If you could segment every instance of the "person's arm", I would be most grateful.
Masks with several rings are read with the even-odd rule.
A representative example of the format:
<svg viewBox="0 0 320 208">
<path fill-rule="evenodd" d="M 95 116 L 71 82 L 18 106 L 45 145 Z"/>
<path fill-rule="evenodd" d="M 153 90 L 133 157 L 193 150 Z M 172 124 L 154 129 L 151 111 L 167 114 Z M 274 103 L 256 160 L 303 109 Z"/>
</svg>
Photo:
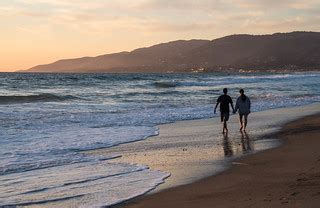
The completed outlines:
<svg viewBox="0 0 320 208">
<path fill-rule="evenodd" d="M 235 112 L 235 108 L 234 110 L 233 102 L 231 97 L 229 97 L 230 101 L 229 101 L 231 105 L 233 112 L 234 114 Z"/>
<path fill-rule="evenodd" d="M 233 103 L 231 101 L 231 105 L 234 115 L 236 112 L 234 108 Z"/>
<path fill-rule="evenodd" d="M 236 102 L 235 109 L 235 111 L 233 112 L 237 112 L 239 108 L 239 97 Z"/>
<path fill-rule="evenodd" d="M 219 105 L 221 100 L 220 99 L 221 95 L 220 97 L 218 97 L 215 108 L 214 109 L 214 115 L 216 112 L 216 110 L 218 106 Z"/>
<path fill-rule="evenodd" d="M 216 110 L 219 104 L 218 100 L 214 109 L 214 114 L 216 114 Z"/>
<path fill-rule="evenodd" d="M 251 112 L 251 102 L 249 98 L 247 96 L 248 101 L 249 113 Z"/>
</svg>

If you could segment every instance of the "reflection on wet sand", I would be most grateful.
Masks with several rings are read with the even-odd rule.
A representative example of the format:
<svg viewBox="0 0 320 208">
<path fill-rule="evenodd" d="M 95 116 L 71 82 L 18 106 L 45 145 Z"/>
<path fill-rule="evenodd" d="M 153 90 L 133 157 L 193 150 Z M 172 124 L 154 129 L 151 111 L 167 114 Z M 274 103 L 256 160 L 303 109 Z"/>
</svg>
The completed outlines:
<svg viewBox="0 0 320 208">
<path fill-rule="evenodd" d="M 251 139 L 248 133 L 246 132 L 242 132 L 241 130 L 241 135 L 240 137 L 236 136 L 232 139 L 229 138 L 228 133 L 223 134 L 223 146 L 224 156 L 227 157 L 231 157 L 231 156 L 239 154 L 240 152 L 243 154 L 253 151 L 254 149 L 253 141 Z M 241 149 L 240 151 L 240 147 L 241 145 Z"/>
<path fill-rule="evenodd" d="M 254 150 L 254 148 L 253 143 L 251 139 L 247 133 L 248 132 L 242 132 L 241 130 L 241 139 L 242 149 L 243 153 L 249 152 Z"/>
<path fill-rule="evenodd" d="M 227 157 L 229 157 L 233 155 L 233 152 L 232 145 L 228 136 L 228 133 L 224 133 L 226 134 L 223 134 L 223 145 L 224 155 Z"/>
</svg>

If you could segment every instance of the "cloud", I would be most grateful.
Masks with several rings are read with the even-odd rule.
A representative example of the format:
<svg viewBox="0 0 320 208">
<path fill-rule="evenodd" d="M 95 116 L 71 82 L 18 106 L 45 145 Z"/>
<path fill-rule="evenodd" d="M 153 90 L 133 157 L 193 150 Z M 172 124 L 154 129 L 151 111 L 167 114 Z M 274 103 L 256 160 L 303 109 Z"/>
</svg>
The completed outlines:
<svg viewBox="0 0 320 208">
<path fill-rule="evenodd" d="M 7 6 L 0 6 L 0 16 L 5 17 L 10 17 L 14 16 L 17 12 L 18 11 L 15 7 Z"/>
<path fill-rule="evenodd" d="M 12 6 L 8 5 L 10 6 L 0 6 L 0 16 L 13 17 L 17 17 L 21 16 L 28 17 L 43 17 L 48 16 L 48 13 L 43 12 L 34 10 L 32 10 L 17 6 Z"/>
<path fill-rule="evenodd" d="M 0 7 L 1 15 L 16 17 L 17 16 L 36 19 L 44 24 L 47 24 L 52 27 L 62 27 L 82 33 L 87 34 L 92 33 L 96 35 L 119 30 L 124 31 L 131 31 L 145 33 L 159 32 L 172 33 L 187 32 L 200 30 L 211 32 L 214 27 L 216 31 L 221 30 L 227 30 L 233 33 L 241 33 L 241 30 L 246 31 L 251 29 L 256 31 L 259 28 L 264 31 L 263 26 L 273 32 L 272 25 L 279 25 L 280 22 L 287 22 L 287 24 L 292 24 L 292 29 L 296 26 L 295 30 L 299 30 L 298 17 L 303 20 L 304 24 L 314 26 L 313 19 L 318 19 L 320 12 L 320 3 L 316 0 L 257 0 L 253 1 L 249 0 L 201 0 L 197 1 L 191 0 L 112 0 L 105 1 L 101 0 L 71 0 L 67 1 L 63 0 L 16 0 L 15 7 L 9 6 Z"/>
<path fill-rule="evenodd" d="M 211 11 L 226 8 L 227 5 L 223 1 L 217 0 L 204 0 L 200 1 L 188 0 L 171 0 L 173 1 L 167 0 L 149 0 L 147 1 L 141 2 L 135 7 L 145 10 L 163 10 L 184 11 L 187 13 L 194 11 Z"/>
<path fill-rule="evenodd" d="M 319 1 L 317 0 L 256 0 L 252 1 L 248 0 L 234 0 L 234 4 L 238 6 L 243 8 L 262 9 L 271 9 L 269 8 L 276 9 L 284 9 L 282 8 L 291 9 L 303 9 L 310 8 L 319 7 Z"/>
<path fill-rule="evenodd" d="M 69 56 L 79 56 L 94 55 L 132 49 L 171 40 L 196 38 L 203 39 L 212 39 L 226 35 L 238 33 L 261 34 L 299 30 L 320 31 L 320 0 L 314 0 L 187 0 L 1 0 L 0 5 L 0 26 L 2 30 L 0 42 L 3 46 L 4 60 L 11 60 L 2 65 L 9 68 L 20 67 L 24 64 L 32 66 L 42 62 L 46 62 Z M 18 57 L 23 51 L 27 56 Z M 31 61 L 30 57 L 35 59 Z"/>
<path fill-rule="evenodd" d="M 216 23 L 212 22 L 207 22 L 201 23 L 203 22 L 183 23 L 178 23 L 158 22 L 152 22 L 152 21 L 144 24 L 143 28 L 140 28 L 146 32 L 153 32 L 151 33 L 160 32 L 167 32 L 171 33 L 182 32 L 189 32 L 202 30 L 206 30 L 217 26 Z"/>
<path fill-rule="evenodd" d="M 26 33 L 34 35 L 41 35 L 49 33 L 51 29 L 50 28 L 48 25 L 29 25 L 27 26 L 21 26 L 17 27 L 17 32 L 20 32 L 24 34 Z"/>
</svg>

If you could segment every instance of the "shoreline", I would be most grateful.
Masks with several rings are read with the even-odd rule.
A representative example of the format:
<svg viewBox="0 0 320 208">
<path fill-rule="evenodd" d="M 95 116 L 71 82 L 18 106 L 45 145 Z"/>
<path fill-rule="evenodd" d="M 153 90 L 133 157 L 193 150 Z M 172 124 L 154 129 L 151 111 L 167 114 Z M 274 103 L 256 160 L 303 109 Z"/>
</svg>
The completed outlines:
<svg viewBox="0 0 320 208">
<path fill-rule="evenodd" d="M 221 126 L 218 118 L 179 121 L 174 123 L 158 125 L 160 134 L 147 139 L 125 144 L 110 148 L 90 151 L 89 154 L 109 155 L 112 154 L 120 154 L 123 156 L 112 161 L 112 162 L 119 163 L 143 164 L 148 166 L 152 169 L 171 173 L 171 176 L 163 183 L 141 196 L 136 196 L 138 198 L 164 191 L 187 184 L 193 183 L 213 175 L 218 175 L 227 171 L 234 165 L 232 161 L 241 159 L 243 156 L 254 154 L 273 147 L 279 146 L 279 140 L 275 139 L 274 134 L 280 129 L 279 127 L 293 120 L 319 112 L 319 103 L 315 103 L 303 106 L 273 109 L 260 112 L 256 112 L 251 115 L 248 134 L 249 134 L 252 147 L 252 151 L 248 151 L 243 148 L 242 138 L 238 130 L 238 124 L 236 116 L 232 116 L 229 123 L 229 127 L 233 132 L 229 133 L 229 143 L 225 144 L 224 139 L 220 131 Z M 127 200 L 130 202 L 136 198 Z M 114 206 L 123 205 L 121 203 Z"/>
<path fill-rule="evenodd" d="M 233 74 L 242 73 L 246 74 L 247 73 L 260 73 L 275 74 L 273 73 L 279 74 L 288 73 L 288 74 L 292 73 L 307 72 L 317 73 L 320 71 L 319 68 L 305 68 L 289 69 L 281 68 L 277 70 L 273 69 L 264 69 L 258 70 L 255 68 L 249 69 L 245 69 L 245 70 L 241 67 L 242 68 L 232 69 L 219 69 L 204 71 L 196 71 L 198 72 L 190 71 L 178 71 L 174 72 L 168 71 L 148 72 L 148 74 L 180 74 L 191 73 L 189 74 L 196 73 L 224 73 L 229 74 L 227 73 Z M 89 72 L 83 71 L 85 72 L 77 71 L 79 72 L 66 71 L 54 72 L 46 71 L 48 72 L 42 71 L 35 71 L 21 70 L 17 70 L 15 71 L 0 71 L 0 73 L 10 73 L 31 74 L 83 74 L 135 74 L 143 74 L 146 72 L 115 72 L 93 71 Z"/>
<path fill-rule="evenodd" d="M 199 180 L 192 183 L 163 190 L 159 192 L 147 195 L 140 196 L 122 203 L 112 207 L 124 207 L 128 208 L 143 207 L 210 207 L 214 206 L 221 207 L 254 207 L 259 206 L 276 207 L 280 206 L 297 207 L 316 207 L 320 202 L 320 153 L 316 150 L 320 143 L 320 113 L 316 113 L 287 123 L 283 125 L 280 131 L 276 133 L 276 137 L 283 143 L 280 146 L 260 152 L 236 159 L 232 164 L 232 167 L 222 172 Z M 301 137 L 307 139 L 305 142 Z"/>
</svg>

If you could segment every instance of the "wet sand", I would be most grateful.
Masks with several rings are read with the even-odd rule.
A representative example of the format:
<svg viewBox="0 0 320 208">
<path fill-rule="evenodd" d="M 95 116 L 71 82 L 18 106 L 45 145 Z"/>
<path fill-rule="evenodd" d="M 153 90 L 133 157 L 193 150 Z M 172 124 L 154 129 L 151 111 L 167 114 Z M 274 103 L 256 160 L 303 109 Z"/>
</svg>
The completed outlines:
<svg viewBox="0 0 320 208">
<path fill-rule="evenodd" d="M 151 169 L 163 171 L 172 174 L 165 180 L 166 181 L 148 194 L 151 194 L 169 188 L 194 182 L 203 178 L 217 174 L 232 166 L 232 162 L 237 158 L 277 146 L 281 143 L 274 137 L 265 138 L 264 135 L 267 135 L 280 129 L 280 126 L 290 121 L 319 112 L 320 107 L 319 103 L 298 107 L 277 109 L 269 110 L 250 114 L 249 128 L 246 134 L 240 134 L 238 120 L 236 115 L 231 116 L 229 122 L 229 133 L 227 137 L 221 133 L 221 124 L 219 118 L 181 121 L 158 126 L 160 135 L 136 142 L 124 144 L 110 148 L 96 150 L 88 153 L 111 156 L 114 155 L 121 155 L 121 157 L 109 162 L 120 163 L 130 163 L 147 165 Z"/>
<path fill-rule="evenodd" d="M 122 205 L 122 207 L 128 207 L 132 208 L 145 207 L 218 207 L 319 207 L 320 201 L 320 114 L 304 117 L 285 125 L 277 135 L 272 135 L 283 140 L 284 144 L 279 147 L 238 159 L 232 163 L 232 168 L 217 175 L 208 177 L 187 185 L 183 185 L 158 192 L 154 194 L 143 196 Z M 187 172 L 186 168 L 182 169 Z"/>
</svg>

